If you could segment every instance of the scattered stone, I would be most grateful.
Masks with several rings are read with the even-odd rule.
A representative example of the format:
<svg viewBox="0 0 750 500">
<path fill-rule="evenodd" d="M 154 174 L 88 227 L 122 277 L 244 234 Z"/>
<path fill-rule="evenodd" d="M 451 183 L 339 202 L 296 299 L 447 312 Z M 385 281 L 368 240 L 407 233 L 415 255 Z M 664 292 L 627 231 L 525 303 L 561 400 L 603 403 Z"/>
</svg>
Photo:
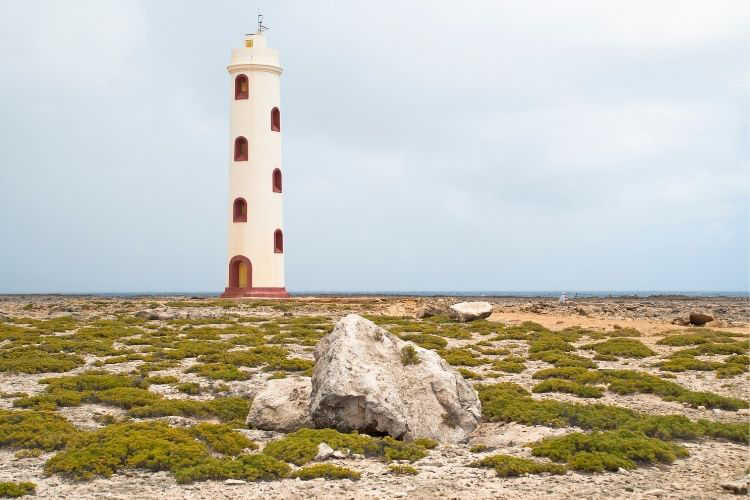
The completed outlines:
<svg viewBox="0 0 750 500">
<path fill-rule="evenodd" d="M 306 427 L 312 427 L 309 409 L 311 386 L 310 378 L 304 377 L 289 377 L 269 380 L 264 387 L 254 398 L 246 420 L 247 425 L 258 429 L 291 432 Z"/>
<path fill-rule="evenodd" d="M 373 434 L 386 433 L 394 437 L 409 440 L 423 437 L 448 442 L 462 442 L 478 426 L 481 416 L 481 404 L 475 391 L 462 377 L 435 352 L 407 343 L 366 319 L 355 314 L 349 314 L 338 322 L 333 331 L 321 340 L 315 352 L 316 362 L 312 378 L 311 413 L 315 426 L 335 428 L 344 431 L 356 430 Z M 408 345 L 413 346 L 420 363 L 402 365 L 401 350 Z"/>
<path fill-rule="evenodd" d="M 326 460 L 334 454 L 334 450 L 325 442 L 321 442 L 318 446 L 318 450 L 314 460 L 321 461 Z"/>
<path fill-rule="evenodd" d="M 678 317 L 672 320 L 672 324 L 678 325 L 681 326 L 689 326 L 691 322 L 687 319 Z"/>
<path fill-rule="evenodd" d="M 702 326 L 709 322 L 714 320 L 713 316 L 707 315 L 709 314 L 695 312 L 691 312 L 689 316 L 689 320 L 690 324 L 697 326 Z"/>
<path fill-rule="evenodd" d="M 489 317 L 492 312 L 492 305 L 487 302 L 462 302 L 450 306 L 449 310 L 451 317 L 461 322 L 466 322 Z"/>
<path fill-rule="evenodd" d="M 738 480 L 732 481 L 728 481 L 721 483 L 721 487 L 726 490 L 730 491 L 736 494 L 748 494 L 748 487 L 750 483 L 750 474 L 744 478 Z"/>
<path fill-rule="evenodd" d="M 643 494 L 647 496 L 661 496 L 665 494 L 664 490 L 660 489 L 650 489 L 652 490 L 645 491 Z"/>
<path fill-rule="evenodd" d="M 237 479 L 226 479 L 224 482 L 224 484 L 231 485 L 236 485 L 247 484 L 246 481 Z"/>
</svg>

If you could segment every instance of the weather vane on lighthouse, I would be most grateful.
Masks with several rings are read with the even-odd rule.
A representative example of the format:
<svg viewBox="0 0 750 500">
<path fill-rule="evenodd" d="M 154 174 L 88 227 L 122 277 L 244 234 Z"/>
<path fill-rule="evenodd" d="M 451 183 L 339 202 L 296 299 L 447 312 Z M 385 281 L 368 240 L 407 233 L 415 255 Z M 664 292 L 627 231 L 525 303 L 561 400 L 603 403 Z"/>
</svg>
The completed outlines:
<svg viewBox="0 0 750 500">
<path fill-rule="evenodd" d="M 263 15 L 259 12 L 257 16 L 258 18 L 258 29 L 257 33 L 261 35 L 263 31 L 270 29 L 262 24 L 263 20 Z"/>
</svg>

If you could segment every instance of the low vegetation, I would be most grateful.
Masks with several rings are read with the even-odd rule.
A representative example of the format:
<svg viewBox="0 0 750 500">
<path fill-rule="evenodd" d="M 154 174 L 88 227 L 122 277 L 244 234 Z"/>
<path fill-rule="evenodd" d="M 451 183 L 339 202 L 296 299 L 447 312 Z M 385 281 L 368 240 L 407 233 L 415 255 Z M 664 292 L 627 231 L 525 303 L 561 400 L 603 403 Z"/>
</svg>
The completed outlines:
<svg viewBox="0 0 750 500">
<path fill-rule="evenodd" d="M 536 379 L 564 379 L 580 385 L 606 384 L 609 391 L 621 394 L 648 393 L 658 395 L 664 400 L 682 402 L 693 407 L 704 406 L 708 408 L 717 408 L 732 411 L 748 407 L 748 402 L 737 398 L 727 397 L 708 392 L 691 391 L 676 383 L 647 373 L 630 370 L 590 370 L 579 367 L 562 367 L 557 368 L 541 370 L 532 375 Z M 557 382 L 549 385 L 542 385 L 546 390 L 535 390 L 535 392 L 548 392 L 553 386 L 566 387 L 563 383 Z"/>
<path fill-rule="evenodd" d="M 342 433 L 332 429 L 301 429 L 282 438 L 269 442 L 262 452 L 282 461 L 299 465 L 303 465 L 313 460 L 318 451 L 318 445 L 324 442 L 335 450 L 347 449 L 354 453 L 372 457 L 380 458 L 388 462 L 395 460 L 402 460 L 415 461 L 427 455 L 427 448 L 437 444 L 431 441 L 423 442 L 403 442 L 387 436 L 383 438 L 375 438 L 367 435 L 355 433 Z"/>
<path fill-rule="evenodd" d="M 418 470 L 412 466 L 406 465 L 393 464 L 388 466 L 388 469 L 391 474 L 403 476 L 416 475 L 418 474 Z"/>
<path fill-rule="evenodd" d="M 493 455 L 469 464 L 473 467 L 479 467 L 494 468 L 498 476 L 503 477 L 514 477 L 526 474 L 539 474 L 543 473 L 558 474 L 564 474 L 567 470 L 565 466 L 506 455 Z"/>
<path fill-rule="evenodd" d="M 152 471 L 170 471 L 180 483 L 212 479 L 270 480 L 285 477 L 289 474 L 289 466 L 266 455 L 242 455 L 236 458 L 217 458 L 210 452 L 235 451 L 245 444 L 241 435 L 224 426 L 210 427 L 205 426 L 186 429 L 173 428 L 162 422 L 128 422 L 110 425 L 100 430 L 78 433 L 64 449 L 45 463 L 45 471 L 50 474 L 54 473 L 77 480 L 88 480 L 98 476 L 106 477 L 125 469 L 144 469 Z"/>
<path fill-rule="evenodd" d="M 413 345 L 408 344 L 401 349 L 400 357 L 402 365 L 406 366 L 409 365 L 415 365 L 420 363 L 420 359 L 416 350 Z"/>
<path fill-rule="evenodd" d="M 303 467 L 295 471 L 290 476 L 304 480 L 309 480 L 319 478 L 323 478 L 331 480 L 344 479 L 359 480 L 361 476 L 360 473 L 345 467 L 329 464 L 317 464 L 309 466 Z"/>
<path fill-rule="evenodd" d="M 13 498 L 35 494 L 36 484 L 29 482 L 0 482 L 0 497 L 9 498 Z"/>
<path fill-rule="evenodd" d="M 656 353 L 641 342 L 634 339 L 617 337 L 598 343 L 589 344 L 582 346 L 582 349 L 593 350 L 598 354 L 604 356 L 634 358 L 643 358 L 656 355 Z"/>
<path fill-rule="evenodd" d="M 577 432 L 557 437 L 550 437 L 530 445 L 533 455 L 548 458 L 557 462 L 565 462 L 571 469 L 589 472 L 616 471 L 620 468 L 631 469 L 639 465 L 658 463 L 672 463 L 676 458 L 689 456 L 687 450 L 682 446 L 647 436 L 640 432 L 627 430 L 584 433 Z"/>
</svg>

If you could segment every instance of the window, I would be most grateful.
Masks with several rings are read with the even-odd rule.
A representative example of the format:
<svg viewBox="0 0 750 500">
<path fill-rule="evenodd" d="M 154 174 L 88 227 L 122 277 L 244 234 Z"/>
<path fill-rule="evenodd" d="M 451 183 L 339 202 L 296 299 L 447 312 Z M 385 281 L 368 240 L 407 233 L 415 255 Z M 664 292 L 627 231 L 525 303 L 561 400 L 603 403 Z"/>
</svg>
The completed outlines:
<svg viewBox="0 0 750 500">
<path fill-rule="evenodd" d="M 279 132 L 280 130 L 280 112 L 278 108 L 274 107 L 271 111 L 271 130 Z"/>
<path fill-rule="evenodd" d="M 272 188 L 273 192 L 278 193 L 282 193 L 282 175 L 280 169 L 276 168 L 273 172 L 272 177 Z"/>
<path fill-rule="evenodd" d="M 274 252 L 277 253 L 283 253 L 283 234 L 281 230 L 277 229 L 274 233 Z"/>
<path fill-rule="evenodd" d="M 235 100 L 241 100 L 249 98 L 249 82 L 247 76 L 243 74 L 241 74 L 236 77 L 235 82 Z"/>
<path fill-rule="evenodd" d="M 234 161 L 248 161 L 248 144 L 246 138 L 240 136 L 235 139 L 234 146 Z"/>
<path fill-rule="evenodd" d="M 233 207 L 233 222 L 247 222 L 247 204 L 244 198 L 238 198 L 234 200 Z"/>
</svg>

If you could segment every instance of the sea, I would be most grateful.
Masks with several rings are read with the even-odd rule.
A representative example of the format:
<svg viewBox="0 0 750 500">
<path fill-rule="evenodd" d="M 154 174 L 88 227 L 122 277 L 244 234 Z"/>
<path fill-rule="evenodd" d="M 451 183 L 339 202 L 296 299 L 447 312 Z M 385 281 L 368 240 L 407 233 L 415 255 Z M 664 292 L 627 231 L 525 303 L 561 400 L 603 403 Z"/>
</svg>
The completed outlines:
<svg viewBox="0 0 750 500">
<path fill-rule="evenodd" d="M 750 298 L 750 291 L 695 291 L 633 290 L 569 290 L 514 291 L 502 290 L 489 291 L 485 290 L 463 291 L 451 290 L 417 291 L 403 290 L 364 290 L 360 291 L 340 290 L 289 290 L 290 295 L 298 297 L 311 296 L 354 297 L 383 296 L 406 297 L 439 297 L 443 296 L 460 297 L 476 297 L 499 298 L 506 297 L 529 298 L 543 298 L 558 297 L 564 292 L 570 298 L 647 298 L 651 297 L 670 298 L 702 298 L 707 297 Z M 73 293 L 23 294 L 7 294 L 11 295 L 41 295 L 103 297 L 146 297 L 155 296 L 213 298 L 218 297 L 218 292 L 151 291 L 147 292 Z"/>
</svg>

